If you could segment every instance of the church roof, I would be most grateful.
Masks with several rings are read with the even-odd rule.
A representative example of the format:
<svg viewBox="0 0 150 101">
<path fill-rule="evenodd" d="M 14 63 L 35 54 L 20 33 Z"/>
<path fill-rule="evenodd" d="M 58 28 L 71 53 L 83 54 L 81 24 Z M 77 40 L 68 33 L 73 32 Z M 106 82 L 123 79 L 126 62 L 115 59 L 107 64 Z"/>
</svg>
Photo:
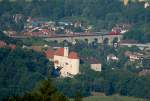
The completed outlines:
<svg viewBox="0 0 150 101">
<path fill-rule="evenodd" d="M 68 57 L 71 59 L 78 59 L 78 54 L 75 52 L 70 52 Z"/>
</svg>

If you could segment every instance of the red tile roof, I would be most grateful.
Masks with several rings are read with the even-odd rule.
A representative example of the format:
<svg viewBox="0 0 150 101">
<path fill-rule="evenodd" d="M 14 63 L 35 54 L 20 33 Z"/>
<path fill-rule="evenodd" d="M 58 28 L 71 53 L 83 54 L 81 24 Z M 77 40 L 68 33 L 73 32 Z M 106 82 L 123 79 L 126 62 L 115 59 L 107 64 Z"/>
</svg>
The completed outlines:
<svg viewBox="0 0 150 101">
<path fill-rule="evenodd" d="M 64 48 L 59 48 L 55 51 L 56 50 L 49 49 L 46 51 L 45 52 L 45 56 L 48 58 L 54 58 L 54 55 L 60 56 L 64 56 Z M 78 54 L 75 52 L 70 52 L 68 58 L 73 59 L 78 59 Z"/>
<path fill-rule="evenodd" d="M 3 41 L 0 40 L 0 48 L 3 47 L 5 47 L 7 44 Z"/>
<path fill-rule="evenodd" d="M 8 46 L 12 49 L 16 49 L 16 45 L 12 44 L 11 44 Z"/>
<path fill-rule="evenodd" d="M 119 32 L 113 31 L 108 34 L 110 35 L 119 35 L 121 33 Z"/>
<path fill-rule="evenodd" d="M 49 30 L 45 29 L 44 29 L 40 31 L 44 33 L 49 33 Z"/>
<path fill-rule="evenodd" d="M 50 49 L 49 48 L 46 52 L 45 50 L 45 56 L 48 58 L 53 58 L 55 53 L 54 50 Z"/>
<path fill-rule="evenodd" d="M 78 59 L 78 54 L 75 52 L 70 52 L 68 57 L 71 59 Z"/>
<path fill-rule="evenodd" d="M 55 55 L 62 56 L 64 56 L 64 48 L 60 48 L 56 50 Z"/>
</svg>

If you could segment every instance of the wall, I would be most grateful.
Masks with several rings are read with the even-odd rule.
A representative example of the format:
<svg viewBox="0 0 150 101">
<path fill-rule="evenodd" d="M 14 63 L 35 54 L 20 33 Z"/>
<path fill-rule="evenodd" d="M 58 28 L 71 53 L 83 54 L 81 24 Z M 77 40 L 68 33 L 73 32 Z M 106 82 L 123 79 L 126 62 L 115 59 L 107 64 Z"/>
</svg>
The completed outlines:
<svg viewBox="0 0 150 101">
<path fill-rule="evenodd" d="M 97 71 L 102 71 L 102 65 L 100 64 L 91 64 L 91 69 Z"/>
<path fill-rule="evenodd" d="M 102 71 L 102 65 L 100 64 L 91 64 L 91 69 L 95 70 L 96 71 Z"/>
<path fill-rule="evenodd" d="M 54 58 L 54 63 L 57 59 L 59 62 L 58 64 L 54 64 L 56 70 L 58 65 L 59 66 L 63 67 L 60 72 L 61 72 L 61 76 L 63 77 L 67 77 L 68 75 L 68 73 L 72 75 L 75 75 L 79 73 L 79 59 L 69 59 L 68 57 L 58 56 L 55 55 Z"/>
</svg>

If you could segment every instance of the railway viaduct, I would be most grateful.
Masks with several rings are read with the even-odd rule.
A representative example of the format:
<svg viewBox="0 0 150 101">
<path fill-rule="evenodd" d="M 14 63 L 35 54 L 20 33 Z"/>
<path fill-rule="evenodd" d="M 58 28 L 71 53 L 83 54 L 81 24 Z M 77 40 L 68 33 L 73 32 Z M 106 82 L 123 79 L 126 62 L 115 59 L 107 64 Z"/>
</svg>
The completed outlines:
<svg viewBox="0 0 150 101">
<path fill-rule="evenodd" d="M 57 43 L 66 41 L 74 44 L 75 44 L 77 40 L 85 40 L 89 42 L 87 43 L 91 43 L 96 40 L 98 43 L 103 43 L 105 39 L 107 39 L 110 45 L 112 43 L 115 38 L 117 38 L 119 42 L 122 38 L 124 36 L 122 35 L 116 35 L 102 34 L 80 34 L 78 35 L 60 35 L 46 36 L 35 36 L 38 37 L 45 39 L 43 40 L 50 41 L 55 41 L 59 42 Z M 27 38 L 30 36 L 11 36 L 9 37 L 21 39 Z"/>
<path fill-rule="evenodd" d="M 43 38 L 48 41 L 54 41 L 61 42 L 65 41 L 75 44 L 77 40 L 85 40 L 89 42 L 87 43 L 91 43 L 96 40 L 98 43 L 103 43 L 103 42 L 106 38 L 110 44 L 112 43 L 115 38 L 117 38 L 119 42 L 122 38 L 122 35 L 105 35 L 107 34 L 103 35 L 94 34 L 92 35 L 81 35 L 67 36 L 61 36 L 47 37 Z"/>
</svg>

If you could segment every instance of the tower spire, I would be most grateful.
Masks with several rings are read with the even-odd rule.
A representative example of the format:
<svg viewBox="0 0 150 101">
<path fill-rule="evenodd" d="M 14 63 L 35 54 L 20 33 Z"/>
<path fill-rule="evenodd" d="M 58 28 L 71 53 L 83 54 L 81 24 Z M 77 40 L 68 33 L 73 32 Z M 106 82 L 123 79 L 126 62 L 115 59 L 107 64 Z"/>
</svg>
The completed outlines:
<svg viewBox="0 0 150 101">
<path fill-rule="evenodd" d="M 124 0 L 124 5 L 127 6 L 129 1 L 130 0 Z"/>
</svg>

